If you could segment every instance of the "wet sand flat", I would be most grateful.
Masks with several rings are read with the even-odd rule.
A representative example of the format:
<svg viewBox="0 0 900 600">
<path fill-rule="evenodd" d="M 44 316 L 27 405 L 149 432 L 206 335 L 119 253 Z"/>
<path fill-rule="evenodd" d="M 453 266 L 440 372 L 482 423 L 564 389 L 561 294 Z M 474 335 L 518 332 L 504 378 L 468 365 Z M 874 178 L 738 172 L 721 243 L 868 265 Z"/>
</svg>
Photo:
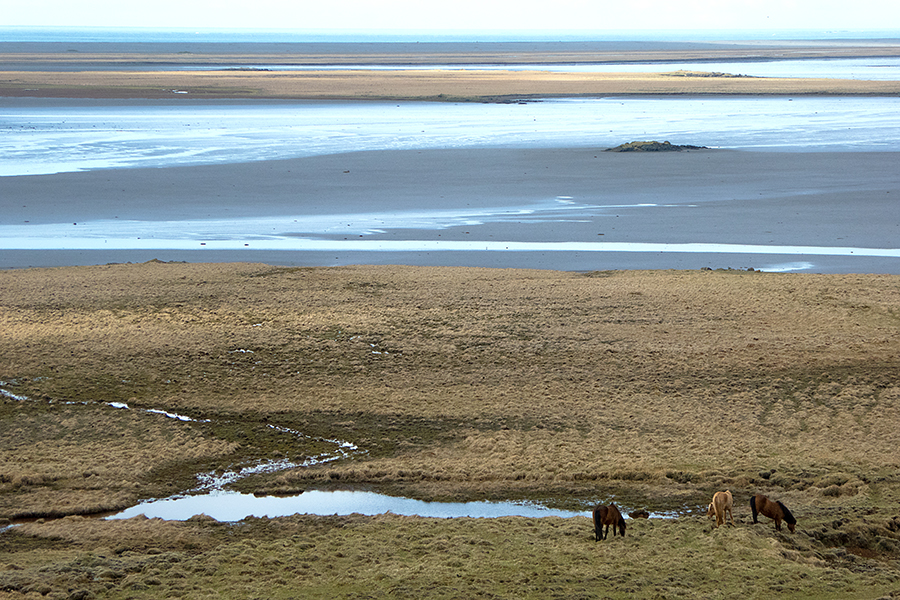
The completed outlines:
<svg viewBox="0 0 900 600">
<path fill-rule="evenodd" d="M 152 169 L 121 169 L 0 179 L 3 194 L 1 226 L 33 227 L 57 224 L 59 236 L 76 236 L 88 221 L 108 221 L 109 235 L 116 238 L 116 222 L 141 222 L 143 237 L 162 237 L 171 221 L 202 223 L 213 218 L 239 222 L 271 217 L 280 235 L 348 242 L 340 253 L 287 251 L 241 250 L 217 252 L 212 244 L 204 248 L 141 251 L 138 244 L 131 250 L 27 250 L 7 245 L 0 268 L 150 260 L 243 260 L 290 264 L 345 264 L 349 263 L 462 264 L 473 266 L 535 266 L 558 269 L 760 266 L 760 258 L 704 258 L 680 264 L 653 252 L 601 257 L 568 253 L 402 252 L 353 251 L 352 240 L 455 242 L 488 241 L 525 242 L 694 243 L 879 248 L 895 248 L 900 222 L 894 200 L 900 192 L 895 153 L 793 153 L 710 150 L 662 153 L 615 153 L 594 149 L 484 149 L 373 151 L 251 163 Z M 432 225 L 399 225 L 363 235 L 345 233 L 366 215 L 414 214 Z M 826 272 L 896 272 L 897 258 L 846 257 Z M 462 215 L 454 222 L 427 215 L 450 210 Z M 506 215 L 543 206 L 548 214 Z M 335 225 L 330 233 L 320 229 L 322 221 Z M 557 203 L 565 212 L 552 212 Z"/>
</svg>

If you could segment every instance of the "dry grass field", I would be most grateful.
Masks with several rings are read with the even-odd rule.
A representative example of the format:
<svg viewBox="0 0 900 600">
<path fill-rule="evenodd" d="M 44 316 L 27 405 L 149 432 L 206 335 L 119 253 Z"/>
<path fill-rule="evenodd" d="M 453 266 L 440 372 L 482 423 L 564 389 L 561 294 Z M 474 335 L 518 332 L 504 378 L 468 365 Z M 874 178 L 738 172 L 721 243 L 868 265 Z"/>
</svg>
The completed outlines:
<svg viewBox="0 0 900 600">
<path fill-rule="evenodd" d="M 303 597 L 732 598 L 875 598 L 900 593 L 900 382 L 900 278 L 884 275 L 766 274 L 752 271 L 572 272 L 408 267 L 281 268 L 257 264 L 152 263 L 0 272 L 0 519 L 40 518 L 0 533 L 0 599 L 37 593 L 59 597 Z M 350 440 L 362 451 L 343 461 L 248 478 L 235 485 L 246 492 L 289 493 L 314 488 L 372 489 L 426 499 L 531 499 L 570 509 L 612 499 L 627 510 L 678 511 L 679 519 L 629 520 L 628 536 L 595 543 L 589 519 L 428 519 L 390 516 L 257 518 L 230 525 L 201 518 L 182 523 L 140 519 L 108 522 L 84 516 L 192 488 L 196 473 L 280 457 L 298 460 L 321 452 L 317 436 Z M 748 498 L 757 491 L 783 500 L 799 519 L 797 534 L 776 533 L 768 518 L 751 525 Z M 715 530 L 703 514 L 714 490 L 731 489 L 738 525 Z M 137 408 L 165 410 L 197 419 L 183 422 Z M 273 423 L 314 437 L 300 439 L 271 429 Z"/>
</svg>

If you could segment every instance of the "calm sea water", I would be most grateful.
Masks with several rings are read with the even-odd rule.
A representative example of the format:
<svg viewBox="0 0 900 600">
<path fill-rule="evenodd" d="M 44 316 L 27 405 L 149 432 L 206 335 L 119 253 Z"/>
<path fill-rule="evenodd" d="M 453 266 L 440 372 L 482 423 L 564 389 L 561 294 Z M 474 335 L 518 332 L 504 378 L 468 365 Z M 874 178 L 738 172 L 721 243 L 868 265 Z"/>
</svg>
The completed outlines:
<svg viewBox="0 0 900 600">
<path fill-rule="evenodd" d="M 849 39 L 874 41 L 900 38 L 900 28 L 887 28 L 880 30 L 753 30 L 743 29 L 721 30 L 629 30 L 559 31 L 505 31 L 501 32 L 471 31 L 427 31 L 412 33 L 405 31 L 341 31 L 286 29 L 279 30 L 110 28 L 35 27 L 0 27 L 0 42 L 139 43 L 251 43 L 364 42 L 479 42 L 538 41 L 552 42 L 563 41 L 624 41 L 643 40 L 669 42 L 714 41 L 830 40 L 837 41 Z"/>
</svg>

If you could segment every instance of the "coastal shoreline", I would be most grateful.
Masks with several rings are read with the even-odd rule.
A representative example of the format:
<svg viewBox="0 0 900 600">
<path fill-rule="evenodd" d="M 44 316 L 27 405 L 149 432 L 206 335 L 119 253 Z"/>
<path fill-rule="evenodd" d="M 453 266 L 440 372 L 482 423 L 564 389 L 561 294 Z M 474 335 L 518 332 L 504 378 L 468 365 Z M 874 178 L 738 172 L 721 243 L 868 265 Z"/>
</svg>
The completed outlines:
<svg viewBox="0 0 900 600">
<path fill-rule="evenodd" d="M 733 43 L 589 42 L 316 44 L 246 44 L 0 43 L 0 96 L 60 98 L 169 98 L 312 99 L 482 101 L 513 101 L 524 98 L 630 95 L 900 95 L 899 82 L 798 78 L 738 77 L 727 74 L 670 72 L 668 63 L 726 61 L 731 62 L 900 56 L 900 44 L 888 41 Z M 368 67 L 397 65 L 446 66 L 576 64 L 659 63 L 658 73 L 595 73 L 461 69 L 403 70 L 375 70 Z M 275 71 L 256 67 L 260 65 L 322 66 L 323 70 Z M 337 70 L 324 67 L 349 65 L 361 68 Z"/>
<path fill-rule="evenodd" d="M 250 163 L 157 169 L 103 169 L 84 173 L 0 178 L 4 197 L 2 225 L 29 223 L 75 223 L 100 219 L 132 219 L 149 224 L 167 219 L 247 218 L 259 215 L 353 214 L 437 206 L 461 207 L 474 200 L 489 207 L 526 205 L 569 194 L 588 204 L 691 204 L 698 194 L 714 201 L 675 217 L 663 208 L 645 209 L 612 236 L 604 220 L 592 217 L 579 224 L 513 228 L 503 223 L 481 224 L 476 232 L 485 240 L 534 241 L 614 241 L 682 244 L 700 242 L 845 247 L 894 248 L 898 223 L 889 201 L 899 191 L 893 153 L 823 153 L 824 160 L 806 153 L 688 152 L 670 156 L 614 157 L 595 148 L 520 151 L 509 148 L 365 152 Z M 0 62 L 7 70 L 0 72 L 0 96 L 21 104 L 49 102 L 102 102 L 115 99 L 193 104 L 206 101 L 411 100 L 491 102 L 525 102 L 557 97 L 825 96 L 899 96 L 900 82 L 729 76 L 721 73 L 664 72 L 668 61 L 742 61 L 899 55 L 900 43 L 882 40 L 729 43 L 598 42 L 594 43 L 274 44 L 0 44 Z M 262 253 L 277 264 L 347 264 L 356 262 L 456 264 L 584 270 L 601 263 L 613 268 L 692 268 L 770 264 L 767 257 L 721 254 L 699 262 L 704 255 L 637 253 L 599 253 L 373 252 L 190 251 L 7 248 L 1 268 L 150 260 L 206 260 L 214 252 L 224 260 L 261 260 Z M 572 64 L 659 61 L 660 73 L 594 73 L 498 70 L 382 70 L 372 69 L 281 71 L 230 68 L 237 64 L 381 65 L 395 63 L 438 64 L 523 64 L 560 61 Z M 823 272 L 896 272 L 895 258 L 830 257 Z M 385 231 L 377 235 L 384 239 L 473 239 L 463 227 Z M 834 176 L 839 180 L 824 189 L 818 183 Z M 205 70 L 179 70 L 188 65 L 203 65 Z M 786 254 L 780 263 L 797 261 Z M 670 165 L 660 171 L 647 165 Z M 552 177 L 533 177 L 539 170 Z"/>
</svg>

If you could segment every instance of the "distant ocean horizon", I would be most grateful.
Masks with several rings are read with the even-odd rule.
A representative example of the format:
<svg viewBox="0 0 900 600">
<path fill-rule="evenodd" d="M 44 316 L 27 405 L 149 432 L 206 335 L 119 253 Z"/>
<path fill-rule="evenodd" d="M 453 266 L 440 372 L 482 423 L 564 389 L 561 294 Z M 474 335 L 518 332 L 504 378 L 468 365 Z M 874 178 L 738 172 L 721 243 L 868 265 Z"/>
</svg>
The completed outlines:
<svg viewBox="0 0 900 600">
<path fill-rule="evenodd" d="M 863 40 L 872 42 L 900 39 L 900 29 L 868 30 L 828 30 L 806 29 L 750 30 L 739 29 L 721 30 L 585 30 L 545 31 L 541 30 L 501 31 L 474 30 L 470 31 L 349 31 L 339 30 L 209 29 L 183 28 L 179 29 L 76 27 L 0 27 L 0 43 L 269 43 L 420 43 L 558 42 L 649 41 L 662 42 L 815 41 Z"/>
</svg>

